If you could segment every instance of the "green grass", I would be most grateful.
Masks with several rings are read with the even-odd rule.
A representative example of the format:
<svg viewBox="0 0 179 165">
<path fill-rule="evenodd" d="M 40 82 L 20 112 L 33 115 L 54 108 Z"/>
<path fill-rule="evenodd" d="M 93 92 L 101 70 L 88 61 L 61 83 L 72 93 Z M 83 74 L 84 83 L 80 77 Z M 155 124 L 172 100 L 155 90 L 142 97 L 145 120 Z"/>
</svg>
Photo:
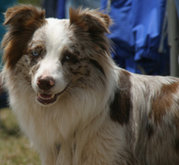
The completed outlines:
<svg viewBox="0 0 179 165">
<path fill-rule="evenodd" d="M 40 165 L 40 161 L 38 156 L 36 152 L 32 149 L 26 137 L 24 137 L 20 131 L 15 118 L 11 110 L 7 109 L 2 109 L 4 110 L 0 110 L 0 165 Z"/>
</svg>

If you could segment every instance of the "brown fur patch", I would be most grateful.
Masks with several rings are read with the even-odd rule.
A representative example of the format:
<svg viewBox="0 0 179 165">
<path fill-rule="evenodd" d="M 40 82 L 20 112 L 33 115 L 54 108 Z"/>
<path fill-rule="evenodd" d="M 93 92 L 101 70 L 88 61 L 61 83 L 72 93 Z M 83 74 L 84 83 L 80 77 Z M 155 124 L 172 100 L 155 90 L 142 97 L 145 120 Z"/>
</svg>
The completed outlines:
<svg viewBox="0 0 179 165">
<path fill-rule="evenodd" d="M 28 42 L 31 38 L 35 30 L 41 26 L 45 23 L 45 12 L 42 10 L 34 7 L 30 5 L 20 5 L 8 9 L 5 14 L 5 20 L 4 25 L 9 25 L 9 29 L 3 39 L 2 46 L 4 49 L 4 61 L 8 67 L 12 69 L 23 54 L 26 48 Z"/>
<path fill-rule="evenodd" d="M 160 121 L 165 114 L 166 114 L 167 110 L 172 109 L 170 108 L 173 103 L 173 98 L 172 94 L 176 93 L 177 91 L 177 87 L 178 89 L 179 84 L 178 82 L 174 82 L 176 83 L 168 84 L 163 85 L 161 89 L 159 94 L 154 98 L 152 105 L 152 114 L 149 116 L 153 115 L 155 123 L 156 122 L 160 122 Z"/>
<path fill-rule="evenodd" d="M 77 25 L 81 29 L 85 31 L 87 31 L 96 33 L 103 32 L 101 33 L 107 32 L 107 33 L 109 32 L 108 28 L 111 23 L 110 17 L 108 15 L 104 14 L 101 13 L 96 10 L 83 10 L 79 9 L 77 10 L 73 10 L 71 7 L 69 12 L 70 18 L 70 23 L 73 24 Z"/>
<path fill-rule="evenodd" d="M 131 96 L 130 92 L 131 86 L 130 77 L 130 73 L 126 71 L 121 71 L 120 74 L 119 84 L 119 88 L 116 91 L 114 99 L 110 105 L 110 116 L 113 121 L 116 121 L 120 123 L 121 124 L 127 124 L 129 122 L 130 112 L 132 108 Z"/>
</svg>

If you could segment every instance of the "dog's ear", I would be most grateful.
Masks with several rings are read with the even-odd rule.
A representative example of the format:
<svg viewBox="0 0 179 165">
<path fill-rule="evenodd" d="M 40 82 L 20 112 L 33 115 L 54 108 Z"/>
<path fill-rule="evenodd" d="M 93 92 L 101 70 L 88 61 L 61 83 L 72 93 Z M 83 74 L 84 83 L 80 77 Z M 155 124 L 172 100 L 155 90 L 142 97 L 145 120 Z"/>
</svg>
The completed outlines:
<svg viewBox="0 0 179 165">
<path fill-rule="evenodd" d="M 7 11 L 5 13 L 5 20 L 4 25 L 10 25 L 10 27 L 26 27 L 37 26 L 43 22 L 45 17 L 45 11 L 30 5 L 19 5 L 7 9 Z"/>
<path fill-rule="evenodd" d="M 42 10 L 33 6 L 29 5 L 19 5 L 8 9 L 5 13 L 5 20 L 4 25 L 8 25 L 8 31 L 5 35 L 2 41 L 2 46 L 4 49 L 4 54 L 3 59 L 5 63 L 6 63 L 8 67 L 13 68 L 13 67 L 17 62 L 23 54 L 23 53 L 26 48 L 27 44 L 31 38 L 36 29 L 37 29 L 45 23 L 45 12 Z"/>
<path fill-rule="evenodd" d="M 79 9 L 75 10 L 71 8 L 70 8 L 69 12 L 70 20 L 70 24 L 73 24 L 80 28 L 82 30 L 86 32 L 95 33 L 109 33 L 109 26 L 111 23 L 112 22 L 109 16 L 100 12 L 96 10 L 88 10 L 90 9 L 83 10 Z"/>
</svg>

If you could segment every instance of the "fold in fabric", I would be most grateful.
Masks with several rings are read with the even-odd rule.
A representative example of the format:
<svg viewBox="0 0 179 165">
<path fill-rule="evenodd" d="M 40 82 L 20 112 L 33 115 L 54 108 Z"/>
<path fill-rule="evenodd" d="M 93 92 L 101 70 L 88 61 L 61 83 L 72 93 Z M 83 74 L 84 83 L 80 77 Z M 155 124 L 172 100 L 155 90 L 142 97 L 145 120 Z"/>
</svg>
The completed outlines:
<svg viewBox="0 0 179 165">
<path fill-rule="evenodd" d="M 163 29 L 163 24 L 165 16 L 166 6 L 166 0 L 119 0 L 121 1 L 113 0 L 101 0 L 101 9 L 110 15 L 114 22 L 111 28 L 111 32 L 108 36 L 113 42 L 114 51 L 112 54 L 112 56 L 116 62 L 118 64 L 122 67 L 136 73 L 141 73 L 155 75 L 169 75 L 169 48 L 167 40 L 167 35 L 161 40 L 163 32 L 162 31 L 168 28 Z M 163 48 L 159 53 L 159 47 Z"/>
</svg>

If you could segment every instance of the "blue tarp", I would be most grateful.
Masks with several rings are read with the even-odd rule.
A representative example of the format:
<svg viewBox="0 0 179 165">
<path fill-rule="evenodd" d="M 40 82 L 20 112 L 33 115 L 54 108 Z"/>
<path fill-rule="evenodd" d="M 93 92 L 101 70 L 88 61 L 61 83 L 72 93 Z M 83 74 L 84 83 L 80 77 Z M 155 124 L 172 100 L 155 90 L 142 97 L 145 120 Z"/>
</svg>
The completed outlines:
<svg viewBox="0 0 179 165">
<path fill-rule="evenodd" d="M 71 7 L 75 9 L 80 7 L 85 8 L 99 8 L 100 6 L 100 0 L 58 0 L 57 7 L 57 18 L 68 18 L 69 16 L 69 8 Z"/>
<path fill-rule="evenodd" d="M 66 0 L 57 0 L 57 7 L 56 16 L 57 18 L 61 18 L 62 19 L 66 17 L 66 9 L 65 11 L 66 7 Z"/>
<path fill-rule="evenodd" d="M 162 35 L 166 32 L 166 28 L 164 26 L 165 11 L 166 5 L 166 0 L 111 0 L 109 4 L 109 0 L 101 0 L 101 9 L 109 14 L 113 20 L 113 24 L 111 27 L 111 32 L 108 36 L 113 42 L 114 51 L 112 55 L 117 64 L 122 67 L 127 69 L 132 72 L 149 74 L 154 75 L 169 75 L 169 48 L 167 44 L 167 35 Z M 160 46 L 162 49 L 158 50 Z"/>
</svg>

